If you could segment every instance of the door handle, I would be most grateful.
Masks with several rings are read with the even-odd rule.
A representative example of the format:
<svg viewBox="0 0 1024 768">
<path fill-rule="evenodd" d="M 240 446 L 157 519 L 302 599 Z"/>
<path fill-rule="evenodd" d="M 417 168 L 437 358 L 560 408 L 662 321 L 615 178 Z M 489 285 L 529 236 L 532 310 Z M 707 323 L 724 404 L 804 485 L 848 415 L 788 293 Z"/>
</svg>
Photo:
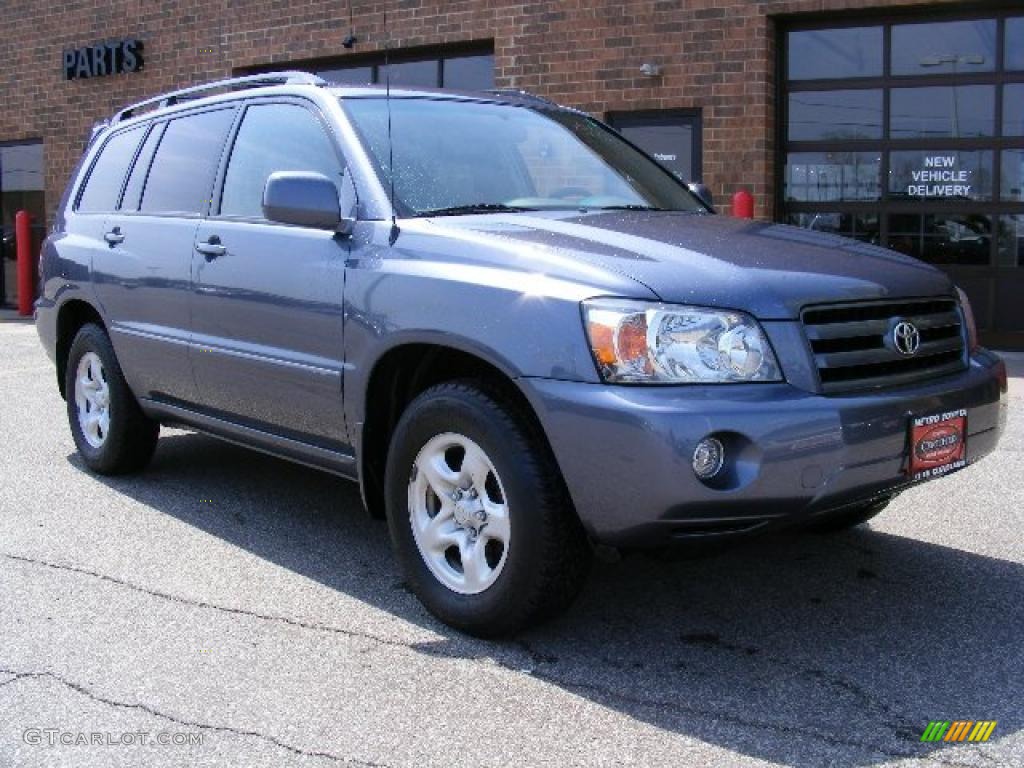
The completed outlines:
<svg viewBox="0 0 1024 768">
<path fill-rule="evenodd" d="M 107 232 L 103 236 L 105 240 L 111 247 L 124 241 L 125 237 L 121 232 L 119 227 L 114 227 L 113 229 Z"/>
<path fill-rule="evenodd" d="M 220 237 L 216 235 L 212 235 L 205 241 L 200 241 L 195 244 L 195 250 L 200 253 L 206 256 L 207 261 L 211 261 L 216 258 L 225 254 L 227 250 L 225 246 L 221 244 Z"/>
</svg>

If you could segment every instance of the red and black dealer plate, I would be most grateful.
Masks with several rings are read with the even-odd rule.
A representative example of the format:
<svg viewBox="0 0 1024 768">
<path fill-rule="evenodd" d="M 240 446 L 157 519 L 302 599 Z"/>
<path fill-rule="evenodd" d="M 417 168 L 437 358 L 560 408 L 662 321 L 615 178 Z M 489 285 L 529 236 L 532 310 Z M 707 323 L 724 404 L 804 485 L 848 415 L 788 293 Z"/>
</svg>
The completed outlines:
<svg viewBox="0 0 1024 768">
<path fill-rule="evenodd" d="M 913 482 L 938 477 L 966 466 L 967 412 L 965 408 L 937 414 L 911 418 L 909 475 Z"/>
</svg>

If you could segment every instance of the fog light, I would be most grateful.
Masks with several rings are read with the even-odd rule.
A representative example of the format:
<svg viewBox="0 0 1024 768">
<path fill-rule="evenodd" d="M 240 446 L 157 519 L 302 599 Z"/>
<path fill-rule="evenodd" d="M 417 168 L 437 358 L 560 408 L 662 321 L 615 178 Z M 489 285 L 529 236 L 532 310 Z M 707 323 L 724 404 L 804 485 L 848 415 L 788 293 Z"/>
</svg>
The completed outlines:
<svg viewBox="0 0 1024 768">
<path fill-rule="evenodd" d="M 706 437 L 698 443 L 693 454 L 692 465 L 694 472 L 700 480 L 709 480 L 719 473 L 724 463 L 724 447 L 720 440 L 713 437 Z"/>
</svg>

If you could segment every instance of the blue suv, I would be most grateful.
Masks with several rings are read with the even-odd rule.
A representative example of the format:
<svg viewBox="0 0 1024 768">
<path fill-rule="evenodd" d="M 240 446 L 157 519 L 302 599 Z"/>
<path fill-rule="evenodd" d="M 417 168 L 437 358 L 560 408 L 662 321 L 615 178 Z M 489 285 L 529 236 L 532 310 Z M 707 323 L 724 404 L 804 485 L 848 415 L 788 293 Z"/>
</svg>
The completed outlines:
<svg viewBox="0 0 1024 768">
<path fill-rule="evenodd" d="M 717 216 L 707 202 L 612 129 L 585 114 L 524 94 L 337 87 L 301 72 L 233 79 L 173 93 L 125 109 L 97 129 L 62 201 L 43 252 L 36 326 L 56 368 L 74 439 L 85 463 L 97 473 L 141 470 L 153 455 L 161 423 L 181 425 L 358 481 L 370 513 L 386 518 L 405 579 L 431 612 L 455 627 L 480 635 L 507 634 L 565 608 L 583 584 L 595 544 L 624 548 L 735 538 L 789 526 L 834 530 L 862 523 L 908 485 L 959 469 L 995 449 L 1005 418 L 1006 368 L 978 344 L 967 298 L 936 268 L 876 246 L 808 230 Z"/>
</svg>

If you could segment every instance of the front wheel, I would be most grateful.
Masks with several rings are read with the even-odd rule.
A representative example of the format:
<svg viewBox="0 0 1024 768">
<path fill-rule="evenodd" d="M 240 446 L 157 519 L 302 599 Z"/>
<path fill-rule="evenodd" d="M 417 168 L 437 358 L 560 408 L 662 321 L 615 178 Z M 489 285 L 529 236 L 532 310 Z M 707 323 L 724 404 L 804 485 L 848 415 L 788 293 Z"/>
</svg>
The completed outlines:
<svg viewBox="0 0 1024 768">
<path fill-rule="evenodd" d="M 564 609 L 578 593 L 589 569 L 591 550 L 567 496 L 549 448 L 528 416 L 508 398 L 471 382 L 449 382 L 430 388 L 415 399 L 401 417 L 391 441 L 385 481 L 389 530 L 405 579 L 430 612 L 452 626 L 478 636 L 507 635 Z"/>
<path fill-rule="evenodd" d="M 76 446 L 85 464 L 99 474 L 120 474 L 139 470 L 148 463 L 155 449 L 159 432 L 159 424 L 144 415 L 123 376 L 109 338 L 104 330 L 95 324 L 87 324 L 79 330 L 72 343 L 66 366 L 65 390 L 69 423 Z"/>
</svg>

